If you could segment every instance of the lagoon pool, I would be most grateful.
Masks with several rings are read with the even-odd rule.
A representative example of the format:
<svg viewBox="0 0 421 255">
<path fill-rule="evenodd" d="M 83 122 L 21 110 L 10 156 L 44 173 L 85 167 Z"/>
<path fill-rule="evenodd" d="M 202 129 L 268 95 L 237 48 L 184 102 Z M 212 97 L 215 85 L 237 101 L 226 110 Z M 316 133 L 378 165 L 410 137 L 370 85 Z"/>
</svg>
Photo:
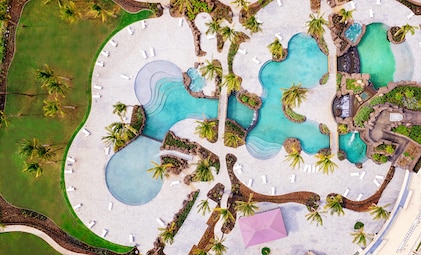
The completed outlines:
<svg viewBox="0 0 421 255">
<path fill-rule="evenodd" d="M 230 96 L 228 100 L 228 104 L 227 117 L 235 121 L 242 127 L 247 130 L 248 129 L 249 129 L 253 122 L 253 120 L 255 116 L 255 112 L 251 109 L 239 102 L 236 97 L 233 95 L 231 96 Z"/>
<path fill-rule="evenodd" d="M 263 87 L 262 104 L 256 125 L 249 133 L 246 140 L 246 145 L 249 152 L 255 157 L 261 159 L 266 159 L 275 156 L 280 150 L 285 139 L 289 137 L 295 137 L 300 139 L 304 151 L 311 154 L 317 153 L 320 149 L 329 147 L 329 137 L 320 133 L 317 122 L 309 120 L 299 124 L 289 121 L 284 115 L 280 100 L 282 96 L 282 92 L 279 88 L 288 88 L 294 83 L 302 83 L 303 87 L 310 88 L 317 86 L 320 78 L 323 74 L 327 72 L 327 57 L 320 51 L 315 40 L 305 34 L 301 33 L 292 37 L 288 45 L 288 55 L 287 59 L 281 62 L 268 62 L 262 68 L 259 75 L 260 81 Z"/>
<path fill-rule="evenodd" d="M 191 91 L 195 92 L 199 92 L 203 90 L 203 89 L 206 85 L 206 81 L 205 79 L 199 72 L 196 68 L 189 68 L 186 73 L 192 79 L 191 83 L 189 87 Z"/>
<path fill-rule="evenodd" d="M 361 163 L 367 160 L 366 156 L 366 152 L 367 146 L 364 142 L 360 137 L 360 134 L 357 132 L 352 132 L 342 135 L 339 136 L 339 145 L 340 149 L 344 151 L 346 153 L 348 161 L 352 163 Z"/>
</svg>

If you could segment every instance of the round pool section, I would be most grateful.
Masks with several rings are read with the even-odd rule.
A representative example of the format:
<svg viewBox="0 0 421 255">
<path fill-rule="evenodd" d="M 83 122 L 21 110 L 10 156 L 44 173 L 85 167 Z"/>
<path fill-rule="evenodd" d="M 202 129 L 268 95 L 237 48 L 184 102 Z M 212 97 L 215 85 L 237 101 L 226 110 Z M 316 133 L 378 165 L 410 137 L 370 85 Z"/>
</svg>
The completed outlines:
<svg viewBox="0 0 421 255">
<path fill-rule="evenodd" d="M 355 43 L 361 34 L 362 30 L 362 25 L 358 23 L 353 23 L 345 32 L 345 36 L 353 43 Z"/>
<path fill-rule="evenodd" d="M 152 174 L 146 171 L 152 167 L 151 161 L 160 162 L 160 159 L 158 155 L 161 143 L 146 137 L 140 136 L 138 138 L 123 149 L 112 156 L 106 167 L 105 179 L 108 189 L 112 195 L 122 203 L 130 205 L 141 205 L 149 202 L 158 194 L 162 186 L 162 180 L 157 180 L 152 178 Z"/>
<path fill-rule="evenodd" d="M 358 132 L 352 132 L 339 136 L 339 145 L 340 149 L 344 151 L 346 153 L 348 161 L 352 163 L 361 163 L 367 160 L 366 156 L 366 152 L 367 146 L 361 138 Z"/>
<path fill-rule="evenodd" d="M 198 70 L 195 68 L 189 68 L 187 71 L 187 75 L 192 79 L 189 87 L 191 91 L 195 92 L 199 92 L 202 91 L 206 84 L 206 81 L 204 77 L 202 77 Z"/>
</svg>

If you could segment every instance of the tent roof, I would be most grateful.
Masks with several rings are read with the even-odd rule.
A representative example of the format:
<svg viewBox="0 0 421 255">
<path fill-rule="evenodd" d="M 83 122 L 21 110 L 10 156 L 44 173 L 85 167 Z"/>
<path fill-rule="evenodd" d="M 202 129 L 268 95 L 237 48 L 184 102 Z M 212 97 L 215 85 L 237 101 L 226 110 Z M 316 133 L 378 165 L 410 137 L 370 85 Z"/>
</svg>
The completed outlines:
<svg viewBox="0 0 421 255">
<path fill-rule="evenodd" d="M 280 208 L 275 209 L 261 213 L 256 214 L 252 216 L 246 217 L 241 217 L 239 220 L 239 224 L 241 231 L 243 239 L 244 245 L 247 247 L 286 237 L 287 235 L 282 215 Z"/>
</svg>

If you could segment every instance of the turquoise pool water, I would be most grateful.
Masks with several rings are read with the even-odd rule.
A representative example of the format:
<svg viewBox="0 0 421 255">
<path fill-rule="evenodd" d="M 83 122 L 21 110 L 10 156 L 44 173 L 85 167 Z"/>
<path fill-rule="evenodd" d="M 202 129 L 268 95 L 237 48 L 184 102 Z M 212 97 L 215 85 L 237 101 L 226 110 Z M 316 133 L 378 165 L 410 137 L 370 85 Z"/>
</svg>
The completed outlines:
<svg viewBox="0 0 421 255">
<path fill-rule="evenodd" d="M 230 96 L 228 102 L 228 111 L 227 115 L 229 119 L 235 120 L 239 125 L 245 129 L 248 129 L 252 123 L 254 115 L 254 111 L 249 108 L 238 101 L 235 96 Z"/>
<path fill-rule="evenodd" d="M 204 77 L 202 77 L 198 70 L 195 68 L 190 68 L 187 70 L 187 74 L 192 80 L 192 81 L 189 87 L 192 90 L 190 91 L 197 92 L 202 91 L 206 84 L 206 81 Z"/>
<path fill-rule="evenodd" d="M 285 139 L 289 137 L 295 137 L 301 140 L 304 151 L 311 154 L 317 153 L 318 150 L 329 147 L 329 137 L 319 132 L 318 123 L 310 120 L 300 124 L 294 123 L 290 121 L 284 116 L 280 100 L 282 96 L 281 88 L 285 88 L 289 87 L 294 83 L 302 83 L 302 87 L 311 88 L 317 85 L 319 80 L 322 75 L 327 72 L 327 57 L 319 49 L 316 42 L 309 36 L 305 34 L 296 34 L 290 41 L 288 47 L 288 56 L 286 60 L 282 62 L 269 62 L 264 65 L 260 72 L 260 81 L 263 87 L 262 107 L 259 111 L 259 118 L 255 127 L 250 131 L 246 141 L 247 148 L 252 155 L 261 159 L 271 158 L 279 152 Z"/>
<path fill-rule="evenodd" d="M 365 161 L 366 161 L 366 151 L 367 147 L 366 145 L 360 137 L 359 133 L 357 132 L 351 132 L 344 135 L 340 135 L 339 138 L 339 145 L 340 149 L 344 151 L 347 155 L 347 159 L 352 163 L 361 163 Z"/>
<path fill-rule="evenodd" d="M 355 43 L 357 39 L 358 39 L 361 34 L 362 30 L 362 25 L 358 23 L 354 23 L 345 31 L 345 35 L 351 42 Z"/>
<path fill-rule="evenodd" d="M 105 177 L 107 186 L 112 195 L 120 201 L 129 205 L 139 205 L 147 203 L 155 197 L 159 192 L 162 186 L 162 181 L 153 179 L 152 174 L 147 172 L 146 170 L 152 167 L 151 161 L 159 162 L 160 159 L 158 155 L 161 143 L 145 137 L 140 136 L 126 147 L 112 157 L 109 161 L 106 168 Z"/>
</svg>

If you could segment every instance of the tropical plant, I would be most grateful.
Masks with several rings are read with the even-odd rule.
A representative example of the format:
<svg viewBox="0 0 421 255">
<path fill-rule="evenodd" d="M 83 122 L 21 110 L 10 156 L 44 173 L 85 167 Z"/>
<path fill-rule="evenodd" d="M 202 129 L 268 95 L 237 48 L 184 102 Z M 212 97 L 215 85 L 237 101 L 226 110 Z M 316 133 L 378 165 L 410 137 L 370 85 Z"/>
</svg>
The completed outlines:
<svg viewBox="0 0 421 255">
<path fill-rule="evenodd" d="M 192 1 L 190 0 L 176 0 L 174 3 L 174 8 L 177 8 L 178 6 L 178 12 L 182 14 L 186 11 L 185 10 L 189 11 L 190 13 L 192 10 Z"/>
<path fill-rule="evenodd" d="M 70 81 L 70 78 L 62 76 L 56 75 L 54 71 L 46 64 L 44 64 L 44 68 L 42 69 L 37 69 L 36 72 L 36 79 L 40 81 L 44 84 L 45 83 L 51 82 L 55 80 L 62 79 L 60 80 Z"/>
<path fill-rule="evenodd" d="M 214 141 L 216 137 L 217 133 L 216 129 L 215 131 L 216 123 L 215 121 L 211 121 L 204 119 L 206 120 L 201 121 L 197 120 L 196 123 L 198 124 L 195 128 L 195 133 L 199 135 L 199 137 L 204 138 L 205 138 L 210 141 Z"/>
<path fill-rule="evenodd" d="M 232 28 L 234 27 L 225 26 L 220 28 L 219 32 L 221 35 L 224 41 L 230 40 L 229 41 L 232 43 L 236 44 L 238 41 L 240 33 Z"/>
<path fill-rule="evenodd" d="M 18 146 L 18 152 L 21 157 L 23 157 L 31 159 L 35 156 L 37 155 L 37 148 L 41 145 L 37 139 L 35 138 L 31 139 L 33 140 L 23 139 Z"/>
<path fill-rule="evenodd" d="M 328 24 L 328 21 L 323 18 L 323 16 L 315 16 L 314 14 L 310 14 L 309 17 L 310 17 L 310 21 L 307 21 L 307 25 L 308 31 L 307 31 L 309 35 L 319 37 L 323 35 L 325 31 L 324 27 L 323 26 Z"/>
<path fill-rule="evenodd" d="M 290 88 L 281 88 L 282 93 L 283 91 L 281 102 L 286 106 L 291 108 L 300 106 L 300 105 L 304 99 L 305 100 L 307 96 L 308 90 L 307 88 L 303 88 L 300 82 L 297 86 L 294 82 Z"/>
<path fill-rule="evenodd" d="M 60 0 L 59 0 L 60 14 L 61 19 L 66 21 L 70 23 L 68 24 L 72 24 L 76 22 L 81 16 L 81 14 L 78 9 L 76 5 L 73 1 L 68 1 L 68 3 L 62 4 Z"/>
<path fill-rule="evenodd" d="M 234 222 L 235 220 L 234 216 L 231 213 L 227 208 L 218 208 L 220 207 L 216 208 L 213 210 L 219 212 L 220 216 L 221 220 L 222 218 L 223 223 L 227 223 Z"/>
<path fill-rule="evenodd" d="M 283 161 L 289 161 L 290 163 L 290 167 L 294 168 L 292 169 L 299 168 L 300 168 L 300 164 L 304 162 L 303 158 L 300 153 L 295 149 L 293 149 L 292 152 L 287 155 L 285 155 L 285 160 Z"/>
<path fill-rule="evenodd" d="M 354 10 L 346 10 L 343 8 L 339 11 L 339 16 L 340 14 L 341 18 L 340 22 L 343 23 L 347 23 L 353 19 L 353 14 L 352 14 Z"/>
<path fill-rule="evenodd" d="M 244 144 L 244 142 L 237 134 L 229 132 L 226 132 L 224 135 L 224 145 L 230 147 L 237 148 L 239 146 Z"/>
<path fill-rule="evenodd" d="M 164 244 L 169 244 L 167 243 L 171 244 L 174 242 L 174 238 L 175 234 L 176 226 L 175 222 L 172 222 L 169 227 L 165 228 L 158 228 L 161 232 L 159 235 Z"/>
<path fill-rule="evenodd" d="M 35 151 L 37 158 L 42 159 L 42 160 L 50 162 L 51 159 L 56 155 L 54 151 L 52 150 L 51 146 L 47 145 L 38 144 Z"/>
<path fill-rule="evenodd" d="M 244 23 L 244 26 L 245 28 L 250 30 L 251 33 L 256 33 L 262 31 L 261 26 L 261 24 L 254 15 L 247 18 L 245 25 Z"/>
<path fill-rule="evenodd" d="M 275 40 L 267 46 L 269 50 L 272 55 L 273 58 L 278 59 L 282 59 L 284 56 L 284 50 L 282 45 L 278 38 L 275 38 Z"/>
<path fill-rule="evenodd" d="M 319 160 L 316 162 L 316 166 L 319 166 L 325 174 L 329 174 L 329 172 L 333 173 L 336 167 L 338 167 L 336 163 L 335 163 L 330 159 L 335 155 L 330 152 L 328 153 L 320 152 L 315 155 Z"/>
<path fill-rule="evenodd" d="M 236 211 L 240 211 L 244 216 L 251 216 L 255 214 L 255 212 L 260 208 L 255 204 L 257 203 L 252 200 L 253 196 L 253 193 L 250 193 L 248 200 L 249 201 L 236 201 L 235 204 L 235 209 Z"/>
<path fill-rule="evenodd" d="M 212 173 L 210 159 L 208 158 L 204 159 L 200 159 L 198 163 L 196 163 L 197 167 L 196 167 L 194 180 L 197 181 L 205 182 L 209 182 L 213 180 L 214 178 L 213 174 Z"/>
<path fill-rule="evenodd" d="M 117 114 L 120 118 L 121 119 L 123 120 L 124 116 L 125 117 L 127 110 L 127 105 L 119 101 L 117 103 L 113 105 L 113 114 Z"/>
<path fill-rule="evenodd" d="M 263 247 L 261 251 L 261 254 L 264 255 L 269 255 L 271 252 L 270 248 L 266 247 Z"/>
<path fill-rule="evenodd" d="M 38 177 L 42 174 L 43 170 L 43 167 L 42 169 L 41 163 L 35 162 L 25 162 L 25 166 L 23 170 L 21 171 L 31 173 L 35 172 L 36 176 L 34 177 Z"/>
<path fill-rule="evenodd" d="M 208 252 L 206 250 L 202 249 L 196 247 L 197 248 L 194 248 L 192 253 L 194 254 L 192 255 L 208 255 Z"/>
<path fill-rule="evenodd" d="M 57 98 L 53 101 L 45 100 L 42 102 L 44 103 L 43 110 L 44 116 L 49 117 L 55 117 L 57 114 L 58 112 L 63 118 L 65 115 L 65 114 L 61 108 L 61 105 Z"/>
<path fill-rule="evenodd" d="M 228 91 L 227 90 L 228 95 L 231 94 L 232 91 L 239 91 L 241 88 L 241 84 L 242 80 L 241 77 L 238 76 L 233 73 L 229 73 L 223 77 L 223 81 L 222 85 L 227 87 Z"/>
<path fill-rule="evenodd" d="M 223 255 L 227 250 L 228 248 L 222 243 L 226 240 L 222 237 L 220 239 L 218 238 L 212 238 L 210 242 L 211 248 L 210 248 L 214 253 L 216 255 Z"/>
<path fill-rule="evenodd" d="M 326 204 L 324 208 L 330 210 L 330 214 L 332 215 L 335 213 L 337 213 L 339 217 L 342 213 L 343 216 L 345 213 L 342 206 L 343 200 L 341 195 L 337 194 L 338 195 L 329 195 L 326 200 Z"/>
<path fill-rule="evenodd" d="M 412 36 L 413 35 L 415 34 L 415 29 L 418 29 L 418 27 L 414 26 L 412 26 L 407 23 L 401 27 L 395 32 L 393 36 L 397 38 L 401 41 L 403 41 L 404 40 L 407 33 L 410 32 Z"/>
<path fill-rule="evenodd" d="M 389 203 L 383 206 L 379 206 L 375 204 L 373 204 L 369 207 L 370 215 L 371 215 L 375 216 L 372 218 L 376 220 L 379 219 L 383 219 L 387 220 L 389 218 L 390 214 L 390 212 L 385 209 L 387 207 L 391 205 Z"/>
<path fill-rule="evenodd" d="M 371 239 L 370 235 L 366 234 L 364 231 L 364 227 L 362 227 L 357 230 L 350 235 L 354 237 L 353 242 L 364 247 L 366 247 L 368 238 L 369 239 Z"/>
<path fill-rule="evenodd" d="M 159 164 L 153 161 L 150 162 L 155 166 L 147 170 L 147 172 L 152 172 L 153 174 L 152 178 L 153 177 L 155 179 L 159 179 L 163 180 L 164 176 L 167 177 L 168 175 L 168 168 L 172 167 L 174 165 L 170 164 Z"/>
<path fill-rule="evenodd" d="M 202 215 L 205 216 L 205 214 L 211 212 L 211 209 L 210 208 L 208 199 L 203 199 L 205 200 L 201 200 L 201 202 L 197 205 L 198 211 L 196 212 L 198 212 L 202 211 Z"/>
<path fill-rule="evenodd" d="M 200 69 L 202 76 L 204 76 L 206 79 L 211 80 L 218 76 L 221 77 L 222 75 L 222 67 L 214 64 L 214 60 L 211 61 L 207 60 L 206 61 L 206 65 L 202 66 Z"/>
<path fill-rule="evenodd" d="M 313 207 L 310 207 L 309 212 L 309 213 L 305 215 L 306 219 L 309 220 L 310 220 L 310 224 L 313 224 L 311 223 L 316 222 L 316 226 L 318 226 L 320 224 L 322 227 L 323 223 L 323 219 L 321 215 L 321 213 L 326 213 L 324 212 L 325 211 L 321 212 L 317 209 Z"/>
<path fill-rule="evenodd" d="M 206 32 L 206 35 L 210 35 L 219 33 L 221 29 L 220 22 L 221 24 L 221 20 L 216 18 L 214 18 L 209 22 L 205 23 L 205 24 L 208 28 Z"/>
<path fill-rule="evenodd" d="M 50 95 L 54 95 L 57 98 L 59 96 L 65 97 L 65 94 L 69 88 L 68 85 L 57 80 L 51 80 L 53 81 L 46 82 L 41 85 L 41 88 L 46 89 Z"/>
<path fill-rule="evenodd" d="M 106 146 L 113 146 L 114 150 L 114 151 L 118 151 L 125 143 L 125 139 L 123 139 L 119 133 L 112 128 L 112 127 L 109 126 L 105 128 L 107 132 L 107 135 L 101 138 Z"/>
<path fill-rule="evenodd" d="M 250 2 L 249 2 L 246 0 L 234 0 L 230 3 L 236 5 L 236 7 L 240 7 L 246 9 L 244 10 L 248 10 L 248 9 Z"/>
<path fill-rule="evenodd" d="M 8 127 L 9 123 L 7 115 L 4 113 L 5 112 L 0 110 L 0 128 L 3 127 Z"/>
<path fill-rule="evenodd" d="M 90 5 L 90 9 L 86 14 L 86 16 L 96 19 L 96 18 L 100 18 L 102 22 L 104 22 L 106 21 L 108 17 L 116 17 L 116 15 L 111 11 L 104 9 L 99 5 L 97 3 L 93 3 Z"/>
</svg>

